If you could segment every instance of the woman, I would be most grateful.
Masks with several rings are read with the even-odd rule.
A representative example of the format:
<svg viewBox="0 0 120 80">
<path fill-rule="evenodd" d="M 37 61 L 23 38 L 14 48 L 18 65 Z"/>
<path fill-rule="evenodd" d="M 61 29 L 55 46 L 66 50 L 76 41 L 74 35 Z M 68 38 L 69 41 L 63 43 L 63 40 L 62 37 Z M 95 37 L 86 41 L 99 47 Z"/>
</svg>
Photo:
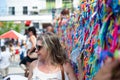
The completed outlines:
<svg viewBox="0 0 120 80">
<path fill-rule="evenodd" d="M 35 80 L 33 79 L 37 80 L 35 79 L 40 80 L 77 80 L 75 76 L 74 72 L 71 65 L 70 64 L 65 54 L 65 53 L 60 44 L 58 37 L 53 33 L 47 32 L 49 33 L 45 33 L 38 37 L 37 45 L 37 49 L 36 52 L 38 55 L 38 59 L 32 62 L 30 66 L 30 72 L 28 78 L 28 80 Z"/>
<path fill-rule="evenodd" d="M 35 51 L 36 45 L 36 36 L 37 38 L 36 29 L 34 27 L 30 27 L 29 29 L 28 27 L 28 32 L 29 36 L 28 45 L 27 47 L 29 51 L 28 52 L 28 56 L 33 52 Z"/>
<path fill-rule="evenodd" d="M 36 29 L 33 27 L 29 27 L 27 31 L 28 31 L 28 35 L 29 37 L 27 43 L 27 56 L 20 62 L 20 66 L 24 69 L 25 69 L 26 72 L 25 73 L 26 78 L 27 77 L 26 73 L 27 75 L 29 71 L 29 66 L 31 62 L 37 59 L 37 57 L 32 57 L 31 54 L 32 56 L 35 51 L 36 47 L 36 38 L 37 34 L 36 33 Z M 26 67 L 26 68 L 22 65 L 23 63 Z"/>
<path fill-rule="evenodd" d="M 12 53 L 11 57 L 11 61 L 14 62 L 15 60 L 15 49 L 12 43 L 9 44 L 9 49 L 10 53 Z"/>
</svg>

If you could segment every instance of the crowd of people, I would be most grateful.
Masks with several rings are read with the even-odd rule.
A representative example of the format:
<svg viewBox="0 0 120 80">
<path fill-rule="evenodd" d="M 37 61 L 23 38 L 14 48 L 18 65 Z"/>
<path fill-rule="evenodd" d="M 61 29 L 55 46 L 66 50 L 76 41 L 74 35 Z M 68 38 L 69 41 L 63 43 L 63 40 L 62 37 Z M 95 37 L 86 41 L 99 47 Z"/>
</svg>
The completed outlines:
<svg viewBox="0 0 120 80">
<path fill-rule="evenodd" d="M 28 34 L 29 38 L 28 39 L 28 43 L 25 43 L 29 46 L 25 48 L 27 53 L 26 57 L 25 57 L 20 61 L 20 65 L 24 70 L 28 72 L 27 75 L 25 71 L 26 76 L 25 74 L 24 80 L 25 79 L 26 79 L 25 77 L 28 77 L 28 80 L 37 80 L 35 79 L 41 80 L 39 79 L 50 80 L 52 79 L 57 80 L 77 80 L 76 76 L 75 76 L 71 63 L 70 65 L 70 61 L 67 56 L 63 48 L 62 47 L 60 42 L 59 39 L 56 34 L 53 33 L 53 28 L 52 26 L 48 26 L 47 30 L 46 32 L 42 34 L 36 35 L 36 31 L 34 27 L 29 27 L 28 30 Z M 11 56 L 13 51 L 14 52 L 12 48 L 12 45 L 11 46 L 10 44 Z M 11 78 L 11 80 L 12 80 L 12 76 L 13 75 L 7 77 L 7 78 Z M 8 75 L 7 74 L 5 75 L 4 76 L 4 77 Z M 37 57 L 34 56 L 37 54 Z M 10 54 L 9 57 L 7 58 L 10 58 Z M 6 78 L 4 79 L 8 80 Z M 7 68 L 8 70 L 8 65 Z M 18 76 L 17 74 L 16 76 Z M 22 77 L 23 79 L 23 76 Z"/>
<path fill-rule="evenodd" d="M 68 56 L 66 55 L 66 52 L 65 49 L 62 46 L 57 35 L 51 32 L 50 32 L 52 30 L 49 31 L 39 35 L 36 37 L 34 36 L 33 38 L 36 38 L 33 41 L 36 40 L 35 42 L 36 42 L 36 44 L 30 44 L 31 45 L 31 48 L 28 49 L 28 53 L 27 53 L 27 56 L 25 57 L 25 60 L 24 60 L 24 58 L 22 59 L 23 60 L 25 61 L 25 63 L 21 63 L 21 64 L 24 64 L 26 66 L 26 69 L 28 69 L 29 70 L 29 74 L 28 74 L 28 80 L 35 80 L 38 79 L 38 80 L 43 79 L 44 80 L 50 79 L 51 80 L 52 79 L 52 80 L 82 80 L 82 74 L 79 76 L 79 79 L 75 75 L 72 65 L 71 65 L 70 59 L 68 58 Z M 104 67 L 99 70 L 99 72 L 96 74 L 96 76 L 94 76 L 93 80 L 111 80 L 111 77 L 114 78 L 114 79 L 112 79 L 113 80 L 115 79 L 115 80 L 119 79 L 118 75 L 116 77 L 113 77 L 113 74 L 112 71 L 117 67 L 119 66 L 120 63 L 120 61 L 115 60 L 114 62 L 111 60 L 106 61 L 105 65 L 103 66 Z M 4 61 L 5 65 L 6 64 L 5 61 L 9 62 L 10 56 L 12 55 L 12 53 L 10 54 L 10 53 L 7 53 L 5 52 L 5 46 L 1 47 L 2 53 L 1 53 L 2 57 L 4 56 L 5 58 L 4 60 L 6 60 Z M 4 67 L 4 68 L 1 68 L 3 70 L 1 71 L 4 77 L 7 76 L 8 66 L 10 63 L 7 63 L 7 65 L 5 67 L 3 66 L 3 64 L 0 64 L 0 65 L 2 65 L 2 67 Z M 35 54 L 39 55 L 37 57 L 36 59 L 33 59 L 32 57 L 29 57 L 31 54 L 34 54 L 34 53 L 31 53 L 32 51 L 35 52 Z M 80 63 L 80 65 L 79 64 L 80 68 L 82 68 L 81 63 L 80 63 L 81 61 L 79 61 L 79 59 L 78 60 L 79 63 Z M 27 80 L 27 78 L 25 78 L 25 77 L 21 76 L 23 79 Z M 33 48 L 33 50 L 31 50 L 31 52 L 29 52 L 30 50 L 29 49 L 32 49 Z M 29 34 L 32 34 L 33 37 L 33 33 L 31 33 L 29 32 Z M 33 27 L 30 27 L 29 29 L 32 28 L 34 30 Z M 80 69 L 80 72 L 82 71 L 82 69 Z M 11 76 L 8 77 L 7 78 L 11 78 Z M 36 45 L 32 47 L 32 45 Z M 36 50 L 34 50 L 34 48 L 36 48 Z M 29 61 L 29 59 L 33 61 Z M 31 30 L 31 32 L 33 31 Z M 119 74 L 119 72 L 118 73 Z"/>
<path fill-rule="evenodd" d="M 108 1 L 110 0 L 102 1 L 103 0 L 93 1 L 95 0 L 90 1 L 82 0 L 84 1 L 80 4 L 80 8 L 78 12 L 76 11 L 74 14 L 70 15 L 69 10 L 70 9 L 63 9 L 60 14 L 60 17 L 55 17 L 53 23 L 54 24 L 47 27 L 45 32 L 40 34 L 36 34 L 36 32 L 35 27 L 28 27 L 27 31 L 27 35 L 28 37 L 26 43 L 27 46 L 25 50 L 26 50 L 26 56 L 22 58 L 20 62 L 20 66 L 25 70 L 25 79 L 32 80 L 118 80 L 120 79 L 119 74 L 120 76 L 119 64 L 120 66 L 119 54 L 120 44 L 119 46 L 120 40 L 119 36 L 120 24 L 120 10 L 117 8 L 120 8 L 120 1 L 116 0 L 117 1 L 115 4 L 114 0 Z M 18 56 L 17 53 L 19 48 L 17 48 L 16 53 L 15 57 L 13 54 L 15 53 L 12 49 L 13 49 L 11 44 L 11 48 L 10 49 L 11 53 L 8 57 L 8 60 L 11 54 L 13 58 Z M 3 56 L 4 50 L 2 46 L 1 48 L 2 52 L 2 56 Z M 8 67 L 8 66 L 4 68 L 4 72 L 7 71 Z M 2 70 L 3 77 L 5 77 L 7 73 L 5 74 L 4 75 Z M 0 58 L 1 60 L 2 62 L 2 58 Z M 116 4 L 117 6 L 114 5 Z"/>
</svg>

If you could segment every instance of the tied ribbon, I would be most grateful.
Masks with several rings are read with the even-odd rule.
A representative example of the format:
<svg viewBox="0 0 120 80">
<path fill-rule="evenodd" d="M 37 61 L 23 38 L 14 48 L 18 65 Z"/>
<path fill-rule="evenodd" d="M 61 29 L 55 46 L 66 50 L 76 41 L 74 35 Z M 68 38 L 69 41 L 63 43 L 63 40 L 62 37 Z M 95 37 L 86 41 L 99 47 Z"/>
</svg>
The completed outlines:
<svg viewBox="0 0 120 80">
<path fill-rule="evenodd" d="M 117 48 L 117 44 L 118 32 L 118 25 L 116 24 L 113 26 L 115 27 L 113 31 L 113 38 L 112 45 L 110 50 L 113 54 L 114 53 L 116 48 Z"/>
</svg>

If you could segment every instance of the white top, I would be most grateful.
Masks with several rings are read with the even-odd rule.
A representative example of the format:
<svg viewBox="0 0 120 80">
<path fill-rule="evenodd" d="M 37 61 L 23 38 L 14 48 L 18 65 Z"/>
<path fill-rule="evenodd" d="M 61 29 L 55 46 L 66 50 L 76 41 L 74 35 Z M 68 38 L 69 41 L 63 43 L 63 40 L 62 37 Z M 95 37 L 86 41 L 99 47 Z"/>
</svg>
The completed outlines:
<svg viewBox="0 0 120 80">
<path fill-rule="evenodd" d="M 33 73 L 32 80 L 62 80 L 62 76 L 61 71 L 56 72 L 54 73 L 48 74 L 43 72 L 39 70 L 37 66 L 33 69 Z M 65 80 L 69 80 L 67 75 L 65 71 L 64 73 L 65 77 Z"/>
<path fill-rule="evenodd" d="M 7 68 L 10 64 L 10 57 L 12 53 L 8 52 L 9 51 L 5 51 L 0 53 L 1 58 L 0 65 L 0 69 L 2 69 Z"/>
<path fill-rule="evenodd" d="M 30 37 L 27 41 L 27 49 L 31 49 L 32 45 L 31 41 L 30 43 Z"/>
<path fill-rule="evenodd" d="M 32 48 L 32 44 L 30 40 L 30 38 L 28 38 L 27 43 L 27 49 L 31 49 Z M 34 38 L 34 42 L 36 45 L 36 41 L 37 41 L 35 37 Z"/>
</svg>

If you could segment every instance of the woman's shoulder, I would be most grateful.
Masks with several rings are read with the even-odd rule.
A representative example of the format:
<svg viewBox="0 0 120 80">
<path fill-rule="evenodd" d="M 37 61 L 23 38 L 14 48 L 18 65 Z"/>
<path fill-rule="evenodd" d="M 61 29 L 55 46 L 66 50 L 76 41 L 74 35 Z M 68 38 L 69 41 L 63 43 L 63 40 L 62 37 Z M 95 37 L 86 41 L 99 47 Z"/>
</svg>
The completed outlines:
<svg viewBox="0 0 120 80">
<path fill-rule="evenodd" d="M 31 36 L 29 37 L 31 38 L 37 38 L 33 35 Z"/>
<path fill-rule="evenodd" d="M 64 70 L 67 74 L 68 75 L 70 80 L 77 80 L 75 74 L 71 63 L 69 62 L 65 62 L 67 63 L 63 64 Z"/>
<path fill-rule="evenodd" d="M 68 61 L 64 63 L 63 66 L 63 67 L 67 68 L 67 67 L 71 66 L 70 62 Z"/>
<path fill-rule="evenodd" d="M 31 37 L 30 35 L 30 40 L 36 40 L 36 38 L 33 34 Z"/>
<path fill-rule="evenodd" d="M 72 67 L 70 63 L 71 62 L 67 62 L 63 64 L 63 67 L 66 72 L 68 72 L 70 67 Z"/>
</svg>

